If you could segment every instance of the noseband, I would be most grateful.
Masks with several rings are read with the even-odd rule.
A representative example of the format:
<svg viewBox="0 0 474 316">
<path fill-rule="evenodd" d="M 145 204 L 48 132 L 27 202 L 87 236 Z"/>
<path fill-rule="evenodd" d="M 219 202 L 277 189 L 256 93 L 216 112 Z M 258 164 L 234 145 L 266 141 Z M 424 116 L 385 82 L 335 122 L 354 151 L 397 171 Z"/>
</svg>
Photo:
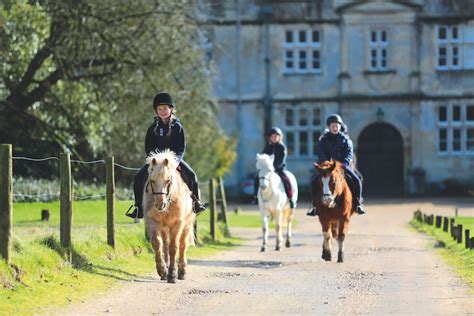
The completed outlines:
<svg viewBox="0 0 474 316">
<path fill-rule="evenodd" d="M 171 202 L 171 196 L 169 190 L 171 185 L 171 181 L 169 182 L 167 186 L 167 191 L 169 192 L 156 192 L 151 181 L 149 181 L 147 185 L 146 192 L 148 192 L 148 185 L 151 189 L 151 192 L 153 196 L 161 195 L 165 195 L 166 197 L 166 205 L 162 208 L 165 209 Z"/>
</svg>

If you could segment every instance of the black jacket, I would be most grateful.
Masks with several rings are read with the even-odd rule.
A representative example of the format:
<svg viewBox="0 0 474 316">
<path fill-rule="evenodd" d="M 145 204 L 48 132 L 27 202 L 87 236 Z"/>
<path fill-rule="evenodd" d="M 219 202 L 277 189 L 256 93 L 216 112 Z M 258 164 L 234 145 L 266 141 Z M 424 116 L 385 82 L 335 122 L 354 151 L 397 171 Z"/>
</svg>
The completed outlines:
<svg viewBox="0 0 474 316">
<path fill-rule="evenodd" d="M 328 130 L 321 138 L 319 143 L 318 152 L 318 157 L 319 163 L 331 159 L 336 160 L 342 163 L 348 167 L 352 161 L 353 157 L 353 147 L 352 142 L 347 135 L 342 133 L 333 134 Z"/>
<path fill-rule="evenodd" d="M 145 152 L 147 156 L 152 152 L 157 151 L 163 151 L 166 149 L 173 151 L 176 155 L 180 162 L 183 158 L 185 150 L 185 140 L 184 129 L 178 118 L 173 119 L 169 127 L 162 124 L 159 119 L 155 118 L 154 123 L 148 128 L 145 139 Z M 173 129 L 172 130 L 171 135 L 167 136 L 169 128 Z"/>
<path fill-rule="evenodd" d="M 276 171 L 281 171 L 285 169 L 286 165 L 287 150 L 285 145 L 283 144 L 278 143 L 274 144 L 267 144 L 264 149 L 263 154 L 274 155 L 274 160 L 273 164 Z"/>
</svg>

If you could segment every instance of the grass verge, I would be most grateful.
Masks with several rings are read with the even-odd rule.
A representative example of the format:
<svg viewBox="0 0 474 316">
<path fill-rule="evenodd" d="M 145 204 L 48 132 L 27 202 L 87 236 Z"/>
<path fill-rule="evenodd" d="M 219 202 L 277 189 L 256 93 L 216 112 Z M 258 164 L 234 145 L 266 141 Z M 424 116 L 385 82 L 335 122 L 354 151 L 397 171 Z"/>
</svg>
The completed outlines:
<svg viewBox="0 0 474 316">
<path fill-rule="evenodd" d="M 116 223 L 116 245 L 115 250 L 107 245 L 107 234 L 105 224 L 105 201 L 84 201 L 74 203 L 73 214 L 73 253 L 71 262 L 66 260 L 65 251 L 59 244 L 59 206 L 58 202 L 46 203 L 14 203 L 13 248 L 10 266 L 0 259 L 0 311 L 4 314 L 17 314 L 26 315 L 46 313 L 53 308 L 95 297 L 101 293 L 124 282 L 149 279 L 159 280 L 154 274 L 154 256 L 152 248 L 144 236 L 144 225 L 130 223 L 130 219 L 119 213 Z M 211 239 L 209 233 L 209 211 L 198 216 L 198 239 L 201 246 L 191 247 L 188 253 L 189 259 L 206 257 L 235 247 L 241 244 L 242 240 L 230 236 L 224 224 L 218 224 L 216 240 Z M 260 219 L 258 215 L 229 213 L 228 220 L 233 227 L 259 227 Z M 45 208 L 49 209 L 51 214 L 49 222 L 40 222 L 40 211 Z M 118 201 L 117 210 L 125 210 L 131 202 Z"/>
<path fill-rule="evenodd" d="M 420 231 L 434 237 L 438 242 L 436 249 L 441 256 L 449 265 L 453 267 L 456 272 L 470 287 L 472 293 L 474 293 L 474 250 L 466 249 L 464 243 L 458 243 L 454 241 L 450 234 L 432 225 L 421 223 L 417 220 L 413 220 L 409 223 L 419 231 Z M 469 228 L 471 232 L 474 231 L 474 218 L 469 218 L 457 217 L 455 221 L 458 224 L 463 224 L 465 228 Z M 439 247 L 440 244 L 443 247 Z"/>
</svg>

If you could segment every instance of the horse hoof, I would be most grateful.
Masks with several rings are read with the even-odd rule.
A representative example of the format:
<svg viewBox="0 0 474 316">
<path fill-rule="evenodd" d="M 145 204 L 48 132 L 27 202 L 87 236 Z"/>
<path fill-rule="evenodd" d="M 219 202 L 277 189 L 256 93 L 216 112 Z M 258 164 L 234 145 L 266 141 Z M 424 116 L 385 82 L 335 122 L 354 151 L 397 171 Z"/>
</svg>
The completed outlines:
<svg viewBox="0 0 474 316">
<path fill-rule="evenodd" d="M 280 247 L 278 245 L 275 249 L 275 251 L 281 251 Z"/>
<path fill-rule="evenodd" d="M 263 252 L 265 252 L 265 247 L 262 247 L 260 251 Z"/>
<path fill-rule="evenodd" d="M 168 277 L 167 282 L 170 283 L 174 283 L 172 284 L 176 283 L 176 278 L 174 277 Z"/>
<path fill-rule="evenodd" d="M 344 262 L 343 255 L 344 254 L 338 254 L 338 258 L 337 262 L 340 263 Z"/>
<path fill-rule="evenodd" d="M 288 239 L 285 244 L 286 247 L 289 248 L 291 247 L 291 243 Z"/>
<path fill-rule="evenodd" d="M 184 271 L 179 271 L 178 274 L 178 279 L 181 280 L 185 280 L 185 271 L 183 270 Z"/>
<path fill-rule="evenodd" d="M 323 250 L 322 257 L 323 260 L 327 261 L 331 261 L 331 253 L 328 251 Z"/>
</svg>

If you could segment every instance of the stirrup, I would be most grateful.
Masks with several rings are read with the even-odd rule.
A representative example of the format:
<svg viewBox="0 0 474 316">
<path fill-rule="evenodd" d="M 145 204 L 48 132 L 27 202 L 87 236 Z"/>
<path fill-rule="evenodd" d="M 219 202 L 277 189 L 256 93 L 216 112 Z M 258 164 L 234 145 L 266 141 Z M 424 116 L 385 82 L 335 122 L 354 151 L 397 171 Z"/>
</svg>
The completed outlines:
<svg viewBox="0 0 474 316">
<path fill-rule="evenodd" d="M 143 214 L 140 212 L 138 207 L 132 204 L 126 212 L 125 215 L 133 219 L 139 219 L 143 218 Z M 132 210 L 131 212 L 132 208 L 134 208 L 133 211 Z"/>
<path fill-rule="evenodd" d="M 366 214 L 366 212 L 362 205 L 361 203 L 361 205 L 357 205 L 356 208 L 355 212 L 360 215 Z"/>
</svg>

